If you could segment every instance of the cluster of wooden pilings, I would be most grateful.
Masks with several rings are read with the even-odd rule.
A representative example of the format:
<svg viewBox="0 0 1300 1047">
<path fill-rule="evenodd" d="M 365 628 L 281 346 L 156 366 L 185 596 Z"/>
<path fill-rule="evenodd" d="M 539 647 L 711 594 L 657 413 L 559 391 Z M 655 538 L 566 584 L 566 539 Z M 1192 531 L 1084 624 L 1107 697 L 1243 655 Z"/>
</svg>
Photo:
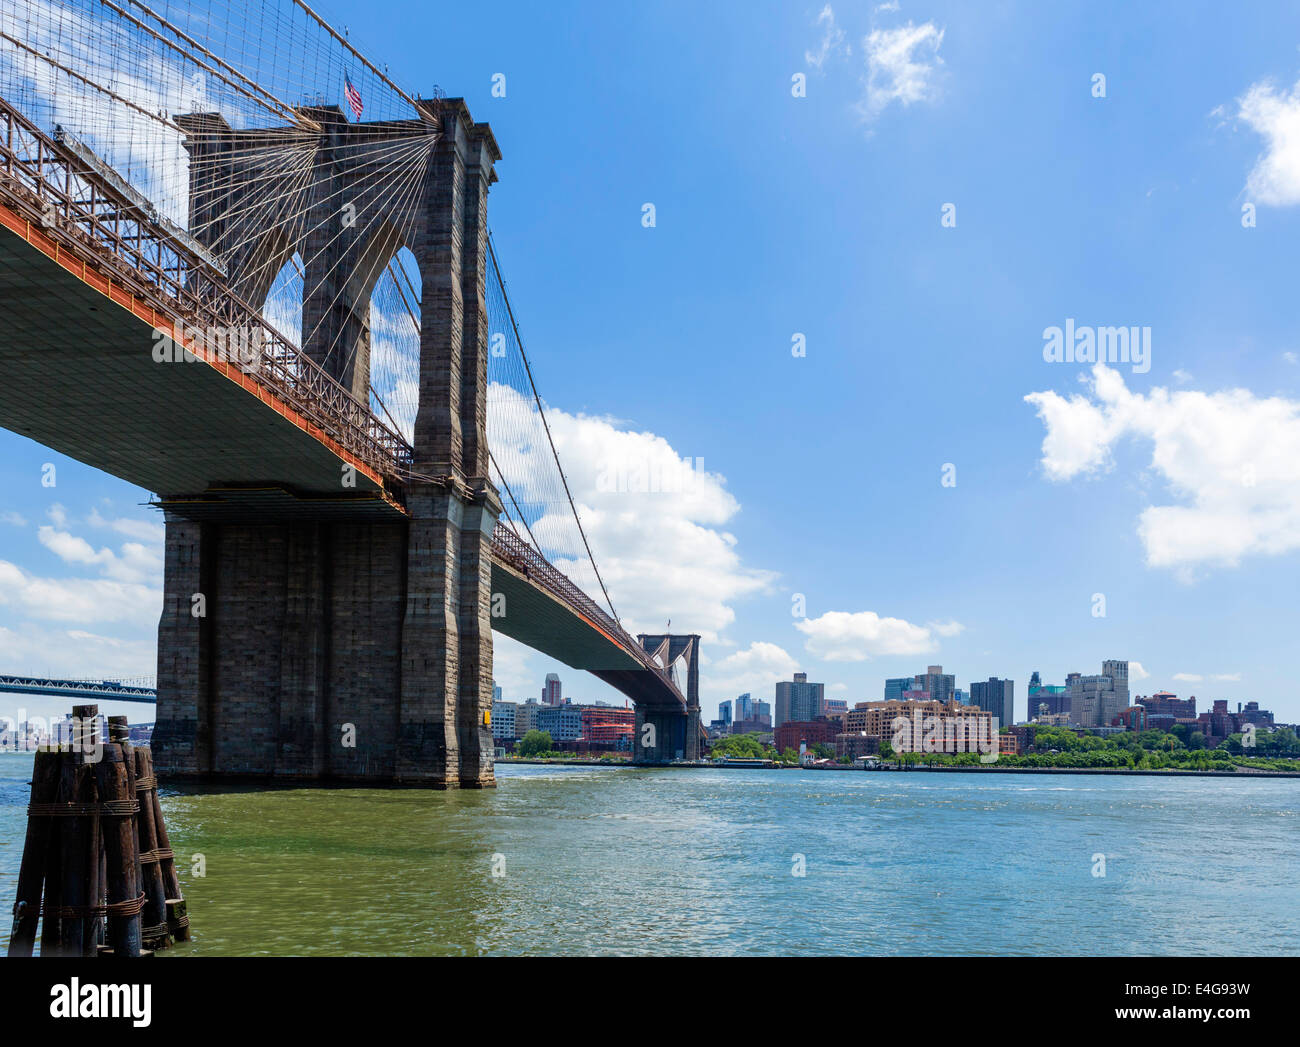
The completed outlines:
<svg viewBox="0 0 1300 1047">
<path fill-rule="evenodd" d="M 108 717 L 108 739 L 97 738 L 98 706 L 88 705 L 73 708 L 73 736 L 70 744 L 43 748 L 35 754 L 28 823 L 8 955 L 31 956 L 39 926 L 42 956 L 144 956 L 189 937 L 189 924 L 158 797 L 150 749 L 132 747 L 125 716 Z"/>
</svg>

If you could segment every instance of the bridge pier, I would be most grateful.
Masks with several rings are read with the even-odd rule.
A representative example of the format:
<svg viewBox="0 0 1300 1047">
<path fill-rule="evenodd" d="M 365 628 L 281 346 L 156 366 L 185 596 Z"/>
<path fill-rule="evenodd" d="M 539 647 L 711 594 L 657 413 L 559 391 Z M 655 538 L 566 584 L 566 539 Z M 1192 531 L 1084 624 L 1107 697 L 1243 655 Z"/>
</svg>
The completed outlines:
<svg viewBox="0 0 1300 1047">
<path fill-rule="evenodd" d="M 633 762 L 639 764 L 667 763 L 675 760 L 696 761 L 701 758 L 701 721 L 699 701 L 699 635 L 639 634 L 638 639 L 644 649 L 656 655 L 668 666 L 676 666 L 682 658 L 686 663 L 686 710 L 656 710 L 637 708 L 633 746 Z"/>
<path fill-rule="evenodd" d="M 353 268 L 337 277 L 357 289 L 343 309 L 319 307 L 333 283 L 308 294 L 309 349 L 362 403 L 368 399 L 368 297 L 377 265 L 405 242 L 416 256 L 421 276 L 419 401 L 404 521 L 367 519 L 357 505 L 301 502 L 288 513 L 232 501 L 219 513 L 189 492 L 160 492 L 168 505 L 163 613 L 160 621 L 154 763 L 163 774 L 356 779 L 444 788 L 493 786 L 491 586 L 491 535 L 503 507 L 490 478 L 486 434 L 488 325 L 486 304 L 487 196 L 499 152 L 488 125 L 473 123 L 462 100 L 441 103 L 441 129 L 414 207 L 373 220 L 368 208 L 378 205 L 374 174 L 365 164 L 350 166 L 349 134 L 374 135 L 340 119 L 329 120 L 316 167 L 332 188 L 348 185 L 371 241 L 350 243 L 341 251 Z M 210 138 L 223 132 L 210 120 L 185 118 L 192 155 L 217 159 L 192 164 L 194 209 L 220 231 L 212 209 L 230 207 L 244 227 L 265 225 L 267 242 L 225 258 L 237 285 L 246 266 L 258 271 L 296 249 L 311 257 L 309 232 L 286 227 L 239 193 L 220 199 L 211 191 L 213 164 L 228 163 Z M 218 254 L 230 236 L 206 244 Z M 342 357 L 351 363 L 342 371 L 331 366 Z"/>
</svg>

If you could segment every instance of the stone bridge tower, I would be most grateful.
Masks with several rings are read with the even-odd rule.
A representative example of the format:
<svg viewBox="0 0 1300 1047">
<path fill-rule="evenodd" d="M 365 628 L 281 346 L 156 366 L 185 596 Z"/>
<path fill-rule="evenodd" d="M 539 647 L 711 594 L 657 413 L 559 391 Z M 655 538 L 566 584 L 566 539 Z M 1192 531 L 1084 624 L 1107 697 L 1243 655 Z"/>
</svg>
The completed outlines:
<svg viewBox="0 0 1300 1047">
<path fill-rule="evenodd" d="M 462 99 L 421 103 L 421 119 L 351 125 L 335 107 L 302 110 L 319 132 L 287 129 L 234 132 L 218 115 L 179 116 L 191 160 L 191 233 L 226 266 L 226 288 L 259 310 L 278 271 L 296 252 L 304 262 L 303 350 L 363 405 L 369 406 L 371 292 L 388 261 L 403 245 L 415 255 L 421 280 L 419 395 L 405 519 L 359 507 L 356 501 L 300 498 L 268 475 L 264 486 L 215 499 L 197 491 L 158 492 L 167 508 L 163 615 L 160 622 L 155 763 L 163 774 L 356 779 L 445 787 L 493 785 L 491 590 L 490 540 L 502 504 L 489 478 L 487 441 L 487 197 L 500 151 L 488 125 L 474 123 Z M 397 151 L 428 152 L 397 193 L 384 175 Z"/>
</svg>

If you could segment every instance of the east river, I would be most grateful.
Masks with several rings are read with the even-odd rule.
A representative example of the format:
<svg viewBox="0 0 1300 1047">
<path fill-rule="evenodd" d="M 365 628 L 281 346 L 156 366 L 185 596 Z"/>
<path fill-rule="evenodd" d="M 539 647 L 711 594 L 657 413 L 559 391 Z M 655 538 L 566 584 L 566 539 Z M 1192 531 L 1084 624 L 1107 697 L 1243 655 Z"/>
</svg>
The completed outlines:
<svg viewBox="0 0 1300 1047">
<path fill-rule="evenodd" d="M 484 791 L 246 788 L 192 792 L 164 789 L 162 799 L 193 926 L 193 940 L 162 955 L 731 954 L 1300 954 L 1300 781 L 904 772 L 628 769 L 498 766 L 498 789 Z M 31 755 L 0 754 L 0 898 L 6 911 L 13 902 L 25 830 Z"/>
</svg>

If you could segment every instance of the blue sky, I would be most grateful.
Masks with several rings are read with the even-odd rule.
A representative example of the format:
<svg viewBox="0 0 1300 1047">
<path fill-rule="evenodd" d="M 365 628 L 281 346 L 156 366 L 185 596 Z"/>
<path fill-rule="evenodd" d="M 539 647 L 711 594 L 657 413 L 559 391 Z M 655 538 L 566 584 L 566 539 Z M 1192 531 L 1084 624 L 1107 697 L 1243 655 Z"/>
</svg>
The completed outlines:
<svg viewBox="0 0 1300 1047">
<path fill-rule="evenodd" d="M 1300 14 L 1288 4 L 1256 4 L 1230 12 L 1195 4 L 853 4 L 745 3 L 380 5 L 333 0 L 318 7 L 414 93 L 439 85 L 492 125 L 504 155 L 488 212 L 524 338 L 593 521 L 594 548 L 629 625 L 705 633 L 705 711 L 742 689 L 770 699 L 773 681 L 801 668 L 848 702 L 881 697 L 884 680 L 941 663 L 962 685 L 994 675 L 1014 678 L 1019 716 L 1031 670 L 1053 683 L 1117 657 L 1141 663 L 1132 690 L 1260 702 L 1286 720 L 1300 719 L 1292 678 L 1300 565 L 1300 339 L 1294 328 L 1295 245 L 1300 240 Z M 156 518 L 144 493 L 6 432 L 0 439 L 0 670 L 150 672 L 161 577 Z M 628 453 L 702 458 L 706 475 L 690 498 L 629 493 L 636 529 L 602 524 L 613 503 L 580 486 L 600 462 L 584 450 L 624 433 Z M 1044 329 L 1070 318 L 1079 325 L 1151 327 L 1150 372 L 1044 361 Z M 555 664 L 501 642 L 498 669 L 508 697 L 532 697 Z M 614 698 L 595 680 L 559 666 L 569 695 Z M 41 487 L 42 463 L 58 464 L 57 488 Z M 941 225 L 944 204 L 955 204 L 956 227 Z M 1256 225 L 1243 227 L 1243 204 L 1256 205 Z M 806 356 L 791 355 L 794 334 L 806 336 Z"/>
</svg>

